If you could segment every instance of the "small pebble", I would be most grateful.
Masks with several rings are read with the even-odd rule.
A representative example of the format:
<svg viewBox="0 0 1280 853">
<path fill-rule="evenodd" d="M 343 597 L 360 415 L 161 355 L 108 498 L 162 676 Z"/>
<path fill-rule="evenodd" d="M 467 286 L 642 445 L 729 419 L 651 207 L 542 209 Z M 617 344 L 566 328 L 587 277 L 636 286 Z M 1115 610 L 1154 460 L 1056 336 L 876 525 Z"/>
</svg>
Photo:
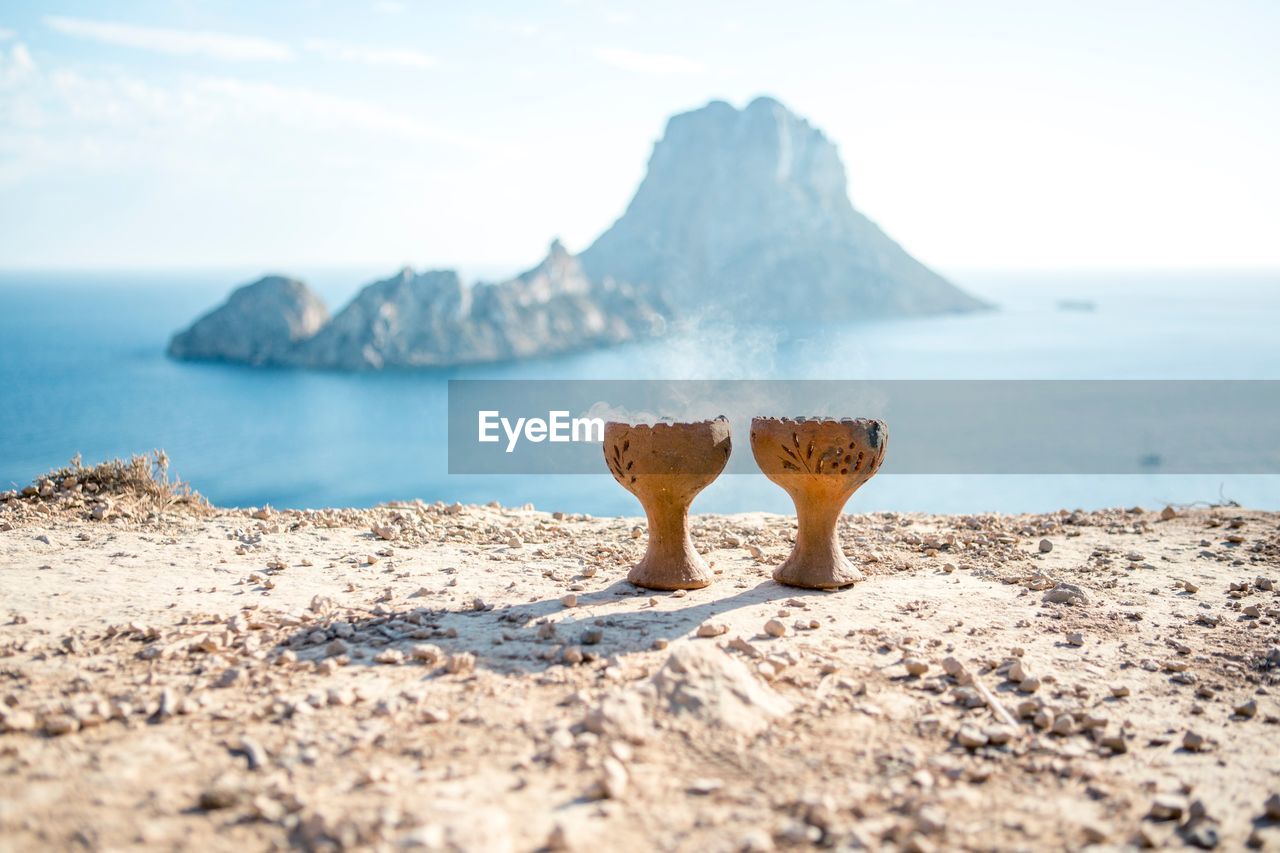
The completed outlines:
<svg viewBox="0 0 1280 853">
<path fill-rule="evenodd" d="M 1160 794 L 1155 797 L 1148 813 L 1148 817 L 1155 821 L 1180 820 L 1188 808 L 1185 797 L 1172 794 Z"/>
<path fill-rule="evenodd" d="M 764 631 L 768 636 L 778 638 L 783 637 L 786 633 L 786 626 L 780 621 L 776 619 L 771 619 L 764 624 Z"/>
<path fill-rule="evenodd" d="M 602 763 L 603 775 L 600 785 L 601 792 L 606 799 L 620 800 L 625 797 L 629 777 L 624 765 L 614 757 L 610 756 L 604 759 Z"/>
<path fill-rule="evenodd" d="M 1190 845 L 1202 849 L 1210 850 L 1216 848 L 1220 842 L 1220 837 L 1216 828 L 1209 823 L 1198 823 L 1189 826 L 1184 830 L 1184 839 Z"/>
<path fill-rule="evenodd" d="M 1106 827 L 1098 824 L 1088 823 L 1081 827 L 1083 835 L 1087 843 L 1093 845 L 1100 844 L 1108 839 L 1110 834 Z"/>
<path fill-rule="evenodd" d="M 75 718 L 65 714 L 57 714 L 47 717 L 44 721 L 44 729 L 45 733 L 51 736 L 60 736 L 70 734 L 79 730 L 80 724 Z"/>
<path fill-rule="evenodd" d="M 412 647 L 410 654 L 413 660 L 420 661 L 427 664 L 436 664 L 442 659 L 443 653 L 439 646 L 431 644 L 419 644 Z"/>
<path fill-rule="evenodd" d="M 1115 733 L 1117 734 L 1104 735 L 1100 741 L 1100 745 L 1104 748 L 1116 754 L 1122 754 L 1127 752 L 1127 741 L 1122 733 Z"/>
<path fill-rule="evenodd" d="M 465 674 L 473 671 L 476 664 L 476 656 L 469 652 L 461 652 L 450 655 L 446 663 L 446 671 L 451 674 Z"/>
<path fill-rule="evenodd" d="M 997 724 L 986 727 L 983 731 L 983 733 L 991 744 L 998 745 L 1003 745 L 1009 743 L 1015 735 L 1016 731 L 1012 727 L 1001 724 Z"/>
</svg>

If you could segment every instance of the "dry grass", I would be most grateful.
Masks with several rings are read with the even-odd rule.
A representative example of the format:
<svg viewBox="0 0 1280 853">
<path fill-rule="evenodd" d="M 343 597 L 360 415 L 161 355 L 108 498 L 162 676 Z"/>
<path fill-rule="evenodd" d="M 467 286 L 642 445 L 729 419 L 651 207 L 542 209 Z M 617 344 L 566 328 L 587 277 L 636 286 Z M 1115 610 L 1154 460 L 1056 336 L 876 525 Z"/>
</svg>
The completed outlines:
<svg viewBox="0 0 1280 853">
<path fill-rule="evenodd" d="M 78 454 L 68 465 L 51 471 L 39 477 L 29 486 L 13 497 L 20 502 L 53 504 L 68 509 L 99 507 L 97 518 L 110 514 L 130 515 L 135 517 L 170 512 L 176 509 L 207 509 L 209 505 L 206 499 L 184 482 L 170 475 L 168 455 L 162 450 L 154 450 L 148 453 L 134 455 L 127 459 L 111 459 L 86 467 Z"/>
</svg>

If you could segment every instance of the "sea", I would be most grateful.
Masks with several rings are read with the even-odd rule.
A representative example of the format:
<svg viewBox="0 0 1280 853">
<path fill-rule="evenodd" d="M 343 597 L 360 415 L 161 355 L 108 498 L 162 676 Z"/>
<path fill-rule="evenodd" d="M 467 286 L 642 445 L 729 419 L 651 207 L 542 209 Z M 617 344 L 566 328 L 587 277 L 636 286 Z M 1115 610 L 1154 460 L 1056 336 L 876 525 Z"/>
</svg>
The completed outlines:
<svg viewBox="0 0 1280 853">
<path fill-rule="evenodd" d="M 218 505 L 293 507 L 362 506 L 406 500 L 533 505 L 540 510 L 595 514 L 640 514 L 639 504 L 601 468 L 599 476 L 450 476 L 446 456 L 446 389 L 449 378 L 627 379 L 634 378 L 768 379 L 1280 379 L 1280 272 L 1164 272 L 1154 271 L 960 272 L 951 280 L 995 305 L 995 311 L 903 320 L 824 322 L 783 331 L 696 320 L 680 333 L 660 340 L 519 363 L 437 370 L 342 373 L 176 362 L 163 353 L 169 336 L 224 299 L 233 286 L 258 277 L 246 271 L 143 272 L 0 272 L 0 488 L 17 488 L 79 454 L 86 463 L 163 448 L 175 474 Z M 1280 509 L 1280 477 L 1260 475 L 1180 475 L 1156 473 L 1120 476 L 878 475 L 855 495 L 847 511 L 1044 512 L 1060 509 L 1236 503 L 1253 508 Z M 734 476 L 715 481 L 693 504 L 697 512 L 790 511 L 787 496 L 761 476 Z M 319 270 L 305 276 L 332 307 L 344 304 L 376 271 Z"/>
</svg>

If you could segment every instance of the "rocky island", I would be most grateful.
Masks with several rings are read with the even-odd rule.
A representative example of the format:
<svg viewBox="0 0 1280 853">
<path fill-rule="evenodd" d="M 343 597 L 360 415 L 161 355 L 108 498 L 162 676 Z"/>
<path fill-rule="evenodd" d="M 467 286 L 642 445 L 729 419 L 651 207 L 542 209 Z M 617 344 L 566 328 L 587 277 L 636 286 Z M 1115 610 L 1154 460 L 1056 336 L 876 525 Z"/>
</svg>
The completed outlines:
<svg viewBox="0 0 1280 853">
<path fill-rule="evenodd" d="M 330 320 L 328 310 L 320 298 L 301 281 L 281 276 L 268 276 L 236 289 L 225 303 L 199 319 L 190 327 L 172 338 L 167 352 L 175 358 L 198 360 L 221 360 L 254 364 L 273 363 L 285 357 L 296 343 L 314 336 Z"/>
<path fill-rule="evenodd" d="M 774 99 L 761 97 L 740 110 L 720 100 L 671 118 L 649 161 L 648 172 L 623 216 L 577 258 L 556 241 L 544 262 L 507 282 L 467 284 L 453 270 L 408 270 L 367 286 L 331 320 L 321 301 L 301 282 L 274 276 L 241 288 L 224 304 L 172 339 L 171 357 L 342 370 L 432 367 L 523 359 L 627 342 L 662 333 L 670 320 L 705 318 L 709 309 L 738 322 L 782 324 L 811 320 L 818 308 L 830 320 L 954 313 L 988 307 L 920 263 L 850 204 L 844 168 L 834 143 Z"/>
<path fill-rule="evenodd" d="M 680 312 L 704 312 L 712 307 L 736 319 L 769 322 L 811 321 L 818 311 L 829 320 L 952 313 L 988 307 L 918 262 L 850 203 L 844 168 L 835 145 L 823 133 L 773 99 L 761 96 L 740 111 L 722 100 L 671 118 L 650 159 L 647 174 L 623 216 L 581 255 L 587 274 L 655 284 Z"/>
<path fill-rule="evenodd" d="M 591 347 L 616 344 L 648 336 L 660 330 L 665 309 L 660 299 L 604 276 L 597 283 L 587 280 L 578 261 L 556 240 L 544 262 L 507 282 L 466 285 L 454 271 L 415 272 L 406 268 L 392 278 L 369 285 L 328 324 L 281 356 L 281 363 L 302 367 L 356 370 L 390 367 L 410 368 L 511 360 Z"/>
</svg>

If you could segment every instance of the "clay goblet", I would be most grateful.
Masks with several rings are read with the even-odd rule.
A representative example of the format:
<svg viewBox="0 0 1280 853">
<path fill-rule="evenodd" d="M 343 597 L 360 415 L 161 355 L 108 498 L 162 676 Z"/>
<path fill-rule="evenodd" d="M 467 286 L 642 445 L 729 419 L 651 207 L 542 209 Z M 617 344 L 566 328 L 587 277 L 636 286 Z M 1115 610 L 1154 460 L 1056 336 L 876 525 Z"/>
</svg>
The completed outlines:
<svg viewBox="0 0 1280 853">
<path fill-rule="evenodd" d="M 708 586 L 713 579 L 709 569 L 693 547 L 688 524 L 688 510 L 695 496 L 714 480 L 724 468 L 731 451 L 730 426 L 724 417 L 701 422 L 640 425 L 612 422 L 606 423 L 603 446 L 606 462 L 615 479 L 641 502 L 648 520 L 648 545 L 643 559 L 629 570 L 628 581 L 638 586 L 662 590 L 696 589 Z"/>
<path fill-rule="evenodd" d="M 782 584 L 815 589 L 841 588 L 863 579 L 863 574 L 842 553 L 836 527 L 842 508 L 855 491 L 878 471 L 889 441 L 886 424 L 874 419 L 783 419 L 762 417 L 753 419 L 751 433 L 752 452 L 762 472 L 791 496 L 796 508 L 798 527 L 795 544 L 789 557 L 774 571 L 773 579 Z"/>
</svg>

